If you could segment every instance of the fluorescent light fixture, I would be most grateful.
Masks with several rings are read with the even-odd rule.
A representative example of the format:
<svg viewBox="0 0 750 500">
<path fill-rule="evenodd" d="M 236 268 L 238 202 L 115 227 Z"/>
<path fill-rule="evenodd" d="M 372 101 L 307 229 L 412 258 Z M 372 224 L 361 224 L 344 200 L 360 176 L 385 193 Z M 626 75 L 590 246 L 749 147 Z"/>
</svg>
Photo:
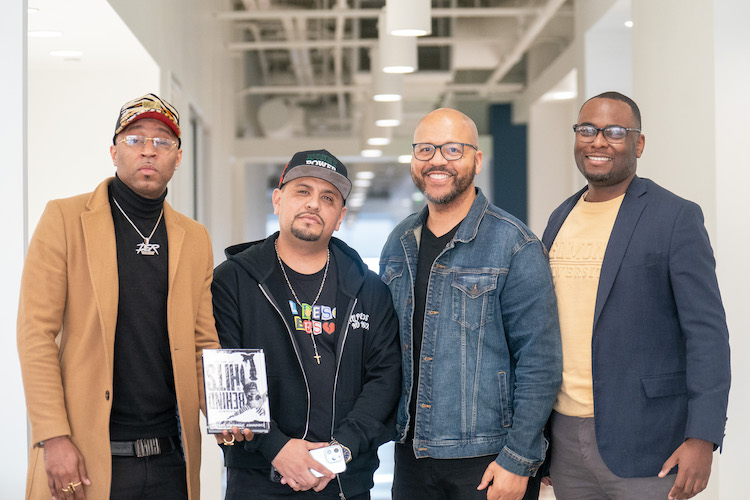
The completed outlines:
<svg viewBox="0 0 750 500">
<path fill-rule="evenodd" d="M 28 31 L 28 37 L 35 38 L 53 38 L 62 36 L 62 32 L 58 31 L 49 31 L 40 30 L 36 31 Z"/>
<path fill-rule="evenodd" d="M 354 187 L 358 187 L 366 188 L 372 185 L 372 181 L 368 179 L 355 179 L 353 183 Z"/>
<path fill-rule="evenodd" d="M 375 175 L 375 173 L 371 171 L 360 171 L 356 173 L 356 178 L 359 179 L 364 179 L 369 180 L 374 179 Z"/>
<path fill-rule="evenodd" d="M 383 153 L 382 152 L 381 150 L 377 149 L 364 149 L 359 153 L 363 157 L 370 158 L 374 158 L 381 157 Z"/>
<path fill-rule="evenodd" d="M 386 73 L 410 73 L 416 71 L 417 67 L 417 47 L 416 38 L 391 35 L 386 28 L 386 22 L 385 7 L 381 11 L 378 22 L 379 41 L 380 63 L 382 71 Z"/>
<path fill-rule="evenodd" d="M 412 155 L 410 154 L 408 155 L 398 155 L 397 160 L 399 163 L 406 164 L 410 164 L 411 162 Z"/>
<path fill-rule="evenodd" d="M 628 28 L 632 28 L 633 26 L 633 21 L 631 20 L 629 20 L 624 22 L 624 26 Z"/>
<path fill-rule="evenodd" d="M 389 33 L 394 36 L 407 37 L 425 36 L 431 34 L 431 0 L 386 0 L 386 19 Z"/>
<path fill-rule="evenodd" d="M 50 55 L 55 57 L 74 58 L 79 58 L 83 56 L 83 51 L 75 50 L 53 50 L 55 51 L 50 51 Z"/>
</svg>

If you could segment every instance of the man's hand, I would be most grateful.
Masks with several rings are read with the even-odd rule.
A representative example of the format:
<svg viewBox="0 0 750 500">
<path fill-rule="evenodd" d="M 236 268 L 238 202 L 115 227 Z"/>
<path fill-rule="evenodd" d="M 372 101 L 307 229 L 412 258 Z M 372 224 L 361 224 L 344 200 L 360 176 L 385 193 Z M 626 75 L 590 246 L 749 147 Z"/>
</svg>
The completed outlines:
<svg viewBox="0 0 750 500">
<path fill-rule="evenodd" d="M 521 500 L 525 494 L 529 477 L 519 476 L 504 469 L 493 460 L 488 466 L 477 489 L 482 490 L 488 487 L 487 496 L 487 500 Z"/>
<path fill-rule="evenodd" d="M 695 438 L 688 438 L 683 444 L 679 446 L 664 464 L 658 476 L 663 479 L 673 467 L 680 465 L 674 485 L 669 494 L 669 500 L 678 500 L 691 498 L 706 488 L 710 476 L 713 450 L 713 443 Z"/>
<path fill-rule="evenodd" d="M 83 456 L 72 442 L 68 436 L 58 436 L 44 442 L 44 457 L 49 489 L 53 499 L 76 500 L 85 500 L 84 485 L 88 487 L 91 483 L 87 475 Z"/>
<path fill-rule="evenodd" d="M 310 456 L 309 450 L 324 447 L 329 443 L 314 443 L 299 439 L 290 439 L 273 459 L 272 464 L 282 476 L 281 484 L 286 484 L 296 491 L 306 491 L 310 489 L 321 491 L 335 475 Z M 311 467 L 325 476 L 317 478 L 310 472 Z"/>
<path fill-rule="evenodd" d="M 254 435 L 252 431 L 246 428 L 241 431 L 235 426 L 228 430 L 223 430 L 222 433 L 215 434 L 215 437 L 219 445 L 232 445 L 236 442 L 241 442 L 245 440 L 249 441 L 253 439 Z"/>
</svg>

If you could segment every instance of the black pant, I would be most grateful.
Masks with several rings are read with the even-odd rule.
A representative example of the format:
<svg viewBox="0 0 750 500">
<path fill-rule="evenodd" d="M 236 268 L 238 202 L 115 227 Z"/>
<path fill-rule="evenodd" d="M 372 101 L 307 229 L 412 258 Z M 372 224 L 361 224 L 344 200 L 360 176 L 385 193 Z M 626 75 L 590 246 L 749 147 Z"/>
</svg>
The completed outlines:
<svg viewBox="0 0 750 500">
<path fill-rule="evenodd" d="M 112 480 L 110 500 L 187 500 L 186 468 L 184 458 L 180 449 L 176 449 L 162 454 L 145 457 L 130 457 L 112 456 Z"/>
<path fill-rule="evenodd" d="M 487 498 L 487 489 L 477 490 L 487 466 L 495 459 L 496 455 L 471 458 L 449 459 L 415 458 L 411 444 L 395 444 L 394 482 L 392 489 L 392 500 L 469 500 L 473 499 L 482 500 Z M 538 500 L 540 484 L 539 479 L 531 477 L 523 500 Z"/>
<path fill-rule="evenodd" d="M 259 499 L 267 500 L 274 499 L 285 499 L 289 498 L 314 500 L 339 499 L 339 487 L 337 479 L 331 480 L 323 491 L 317 492 L 312 490 L 296 492 L 290 486 L 270 481 L 270 470 L 231 468 L 227 470 L 227 488 L 225 500 L 236 500 Z M 346 497 L 347 500 L 370 500 L 370 491 Z"/>
</svg>

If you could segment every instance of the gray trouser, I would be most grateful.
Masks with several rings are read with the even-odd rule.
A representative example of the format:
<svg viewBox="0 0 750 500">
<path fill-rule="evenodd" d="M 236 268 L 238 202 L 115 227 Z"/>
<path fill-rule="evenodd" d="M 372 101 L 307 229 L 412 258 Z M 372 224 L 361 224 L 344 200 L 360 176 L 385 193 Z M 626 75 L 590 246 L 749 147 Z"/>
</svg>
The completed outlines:
<svg viewBox="0 0 750 500">
<path fill-rule="evenodd" d="M 664 478 L 651 477 L 622 478 L 613 474 L 603 461 L 599 453 L 595 435 L 594 418 L 572 417 L 553 412 L 551 423 L 552 442 L 551 447 L 550 475 L 557 500 L 666 500 L 676 478 L 676 474 L 671 474 Z"/>
</svg>

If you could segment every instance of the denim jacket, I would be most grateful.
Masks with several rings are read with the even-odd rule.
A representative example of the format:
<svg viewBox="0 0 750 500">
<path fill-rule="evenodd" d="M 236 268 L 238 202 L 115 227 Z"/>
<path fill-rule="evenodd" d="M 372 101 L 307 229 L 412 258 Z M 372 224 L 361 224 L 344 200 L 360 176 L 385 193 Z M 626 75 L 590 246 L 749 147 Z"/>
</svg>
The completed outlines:
<svg viewBox="0 0 750 500">
<path fill-rule="evenodd" d="M 496 462 L 509 472 L 525 476 L 535 475 L 544 460 L 547 443 L 542 433 L 562 381 L 562 356 L 556 299 L 546 251 L 541 243 L 521 221 L 490 203 L 478 189 L 477 197 L 453 238 L 432 265 L 427 292 L 415 421 L 410 423 L 408 411 L 414 376 L 412 350 L 412 319 L 414 312 L 414 286 L 417 268 L 419 238 L 428 213 L 427 208 L 406 218 L 391 233 L 382 251 L 380 263 L 381 279 L 388 285 L 399 317 L 403 374 L 397 422 L 398 439 L 404 444 L 408 425 L 415 425 L 414 450 L 417 457 L 462 458 L 497 454 Z"/>
</svg>

